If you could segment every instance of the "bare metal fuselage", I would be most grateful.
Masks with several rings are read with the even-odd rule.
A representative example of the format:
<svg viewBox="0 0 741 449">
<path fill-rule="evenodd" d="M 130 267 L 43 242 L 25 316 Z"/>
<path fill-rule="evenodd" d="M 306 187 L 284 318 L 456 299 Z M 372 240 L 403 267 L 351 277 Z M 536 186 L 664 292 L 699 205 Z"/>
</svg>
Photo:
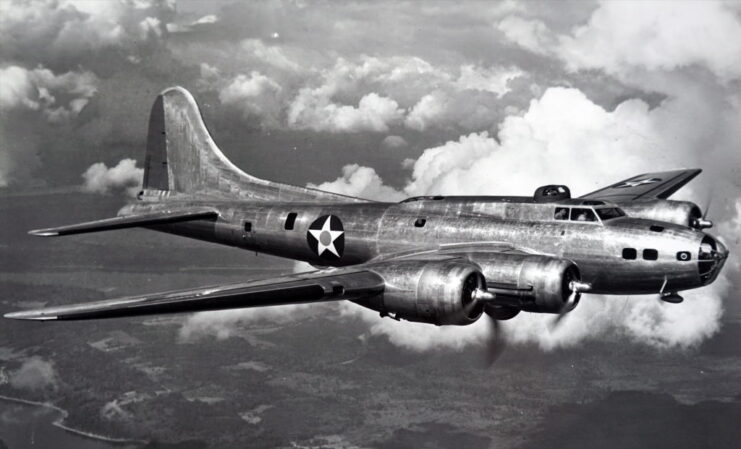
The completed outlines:
<svg viewBox="0 0 741 449">
<path fill-rule="evenodd" d="M 459 198 L 454 197 L 394 203 L 366 202 L 344 203 L 278 203 L 269 205 L 245 202 L 219 201 L 208 202 L 208 206 L 219 209 L 219 219 L 153 226 L 156 230 L 306 262 L 319 266 L 345 266 L 367 262 L 387 255 L 435 249 L 450 244 L 468 244 L 472 247 L 506 243 L 521 250 L 573 260 L 578 265 L 583 280 L 592 285 L 591 293 L 614 294 L 643 294 L 685 290 L 706 285 L 714 280 L 722 265 L 721 259 L 711 267 L 701 268 L 698 260 L 701 244 L 709 239 L 719 246 L 719 252 L 725 251 L 721 244 L 703 232 L 675 224 L 625 217 L 595 222 L 559 221 L 553 219 L 554 208 L 563 203 L 535 203 L 524 197 Z M 316 218 L 327 215 L 339 216 L 344 227 L 344 254 L 340 260 L 328 260 L 317 255 L 307 243 L 307 229 Z M 129 213 L 161 210 L 163 203 L 145 203 L 127 207 L 123 212 Z M 636 259 L 625 259 L 622 251 L 627 248 L 636 249 Z M 644 259 L 644 250 L 655 250 L 658 254 L 656 260 Z M 288 214 L 296 214 L 292 229 L 286 229 Z M 188 206 L 205 206 L 203 202 L 187 201 Z M 688 260 L 679 260 L 682 253 L 691 255 Z"/>
</svg>

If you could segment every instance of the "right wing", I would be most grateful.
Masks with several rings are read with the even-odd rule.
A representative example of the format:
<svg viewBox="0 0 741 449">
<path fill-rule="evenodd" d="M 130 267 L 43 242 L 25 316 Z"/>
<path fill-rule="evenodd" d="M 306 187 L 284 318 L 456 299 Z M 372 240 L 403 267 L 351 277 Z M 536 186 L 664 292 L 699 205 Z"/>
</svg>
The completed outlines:
<svg viewBox="0 0 741 449">
<path fill-rule="evenodd" d="M 702 169 L 686 169 L 672 171 L 648 173 L 635 176 L 582 196 L 579 198 L 610 201 L 617 203 L 656 198 L 661 199 L 666 199 L 699 174 Z"/>
<path fill-rule="evenodd" d="M 10 313 L 4 314 L 6 318 L 30 320 L 78 320 L 148 315 L 153 314 L 203 311 L 331 301 L 354 299 L 380 293 L 384 290 L 384 279 L 372 271 L 350 267 L 344 268 L 323 270 L 274 278 L 231 284 L 141 295 L 101 301 Z"/>
</svg>

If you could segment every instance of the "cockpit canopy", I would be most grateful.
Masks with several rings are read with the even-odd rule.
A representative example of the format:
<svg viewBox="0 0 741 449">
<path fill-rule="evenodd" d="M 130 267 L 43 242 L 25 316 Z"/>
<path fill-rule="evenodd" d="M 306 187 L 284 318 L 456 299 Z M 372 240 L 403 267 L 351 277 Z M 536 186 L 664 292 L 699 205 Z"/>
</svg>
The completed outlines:
<svg viewBox="0 0 741 449">
<path fill-rule="evenodd" d="M 620 208 L 612 206 L 594 207 L 586 205 L 581 205 L 577 206 L 556 206 L 554 213 L 554 219 L 560 221 L 600 222 L 624 216 L 626 215 Z"/>
</svg>

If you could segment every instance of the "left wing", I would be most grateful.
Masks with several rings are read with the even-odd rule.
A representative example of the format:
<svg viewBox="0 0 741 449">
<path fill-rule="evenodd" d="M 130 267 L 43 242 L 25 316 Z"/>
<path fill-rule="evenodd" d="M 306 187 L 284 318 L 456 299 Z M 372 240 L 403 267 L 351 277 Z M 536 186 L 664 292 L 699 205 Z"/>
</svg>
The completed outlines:
<svg viewBox="0 0 741 449">
<path fill-rule="evenodd" d="M 581 197 L 585 199 L 603 200 L 617 203 L 633 201 L 644 199 L 666 199 L 686 184 L 700 173 L 702 169 L 686 169 L 642 174 L 627 179 L 590 193 Z"/>
<path fill-rule="evenodd" d="M 32 320 L 76 320 L 136 316 L 154 314 L 218 310 L 234 308 L 244 308 L 353 299 L 380 293 L 384 290 L 384 279 L 372 271 L 352 267 L 350 268 L 331 269 L 239 283 L 126 297 L 117 299 L 9 313 L 5 314 L 5 318 Z"/>
</svg>

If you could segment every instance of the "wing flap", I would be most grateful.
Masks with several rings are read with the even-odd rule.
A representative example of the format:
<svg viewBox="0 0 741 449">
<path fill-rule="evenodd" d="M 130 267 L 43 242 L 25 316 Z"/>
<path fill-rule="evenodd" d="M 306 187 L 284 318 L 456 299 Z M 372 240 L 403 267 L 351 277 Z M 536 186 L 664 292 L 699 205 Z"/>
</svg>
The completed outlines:
<svg viewBox="0 0 741 449">
<path fill-rule="evenodd" d="M 153 225 L 197 220 L 202 219 L 215 219 L 218 215 L 217 210 L 206 208 L 196 208 L 192 209 L 182 209 L 116 217 L 58 227 L 28 231 L 30 235 L 47 237 L 52 236 L 60 236 L 95 232 Z"/>
<path fill-rule="evenodd" d="M 618 203 L 652 198 L 665 199 L 669 197 L 699 174 L 702 169 L 687 169 L 662 172 L 648 173 L 635 176 L 582 196 L 579 198 L 610 201 Z"/>
<path fill-rule="evenodd" d="M 5 314 L 5 318 L 31 320 L 79 320 L 135 316 L 155 314 L 219 310 L 235 308 L 245 308 L 354 299 L 360 297 L 382 292 L 384 288 L 384 280 L 377 274 L 368 270 L 334 269 L 240 283 L 134 296 L 88 303 L 9 313 Z"/>
</svg>

